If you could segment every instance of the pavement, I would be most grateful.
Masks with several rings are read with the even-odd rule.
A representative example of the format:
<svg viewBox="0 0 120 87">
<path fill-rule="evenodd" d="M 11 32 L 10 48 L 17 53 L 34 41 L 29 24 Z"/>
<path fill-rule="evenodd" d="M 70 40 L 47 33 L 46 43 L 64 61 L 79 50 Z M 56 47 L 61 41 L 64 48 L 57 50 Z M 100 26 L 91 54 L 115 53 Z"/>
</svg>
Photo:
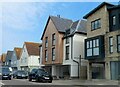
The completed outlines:
<svg viewBox="0 0 120 87">
<path fill-rule="evenodd" d="M 120 87 L 120 85 L 118 81 L 112 80 L 103 80 L 105 79 L 97 80 L 98 79 L 92 80 L 82 80 L 78 79 L 66 80 L 53 80 L 53 82 L 51 83 L 40 83 L 35 81 L 29 82 L 28 79 L 14 79 L 10 80 L 2 80 L 4 81 L 0 82 L 0 85 L 26 85 L 30 86 L 31 85 L 32 86 L 37 85 L 41 85 L 42 86 L 43 85 L 47 87 L 59 87 L 57 86 L 64 87 L 64 86 L 67 87 L 65 86 L 74 87 Z"/>
<path fill-rule="evenodd" d="M 102 80 L 98 79 L 100 80 L 97 79 L 87 80 L 73 79 L 75 80 L 56 80 L 52 82 L 56 82 L 53 84 L 57 84 L 61 85 L 59 84 L 70 85 L 120 85 L 120 82 L 116 80 L 108 80 L 100 79 Z"/>
</svg>

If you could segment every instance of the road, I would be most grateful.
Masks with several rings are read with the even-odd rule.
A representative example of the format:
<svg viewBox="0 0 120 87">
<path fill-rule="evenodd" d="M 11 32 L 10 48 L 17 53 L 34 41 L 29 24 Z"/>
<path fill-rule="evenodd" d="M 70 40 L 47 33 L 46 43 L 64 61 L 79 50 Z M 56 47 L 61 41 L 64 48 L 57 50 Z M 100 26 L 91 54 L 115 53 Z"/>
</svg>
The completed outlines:
<svg viewBox="0 0 120 87">
<path fill-rule="evenodd" d="M 60 83 L 59 84 L 54 81 L 51 83 L 43 83 L 34 81 L 30 82 L 28 80 L 24 79 L 14 79 L 10 80 L 3 80 L 1 81 L 2 87 L 84 87 L 82 86 L 71 86 L 73 85 L 69 86 L 71 85 L 65 85 L 67 84 L 64 85 Z"/>
<path fill-rule="evenodd" d="M 109 85 L 103 85 L 99 83 L 97 84 L 99 85 L 86 85 L 82 84 L 83 83 L 85 83 L 85 82 L 81 82 L 83 81 L 79 82 L 79 79 L 77 83 L 77 81 L 78 80 L 72 80 L 74 81 L 70 80 L 53 80 L 53 82 L 51 83 L 42 83 L 34 81 L 30 82 L 26 79 L 13 79 L 11 80 L 4 80 L 0 81 L 0 85 L 2 85 L 2 87 L 120 87 L 120 86 L 116 85 L 112 85 L 108 84 Z M 82 83 L 81 84 L 77 84 L 80 83 Z M 90 84 L 87 82 L 86 83 Z"/>
</svg>

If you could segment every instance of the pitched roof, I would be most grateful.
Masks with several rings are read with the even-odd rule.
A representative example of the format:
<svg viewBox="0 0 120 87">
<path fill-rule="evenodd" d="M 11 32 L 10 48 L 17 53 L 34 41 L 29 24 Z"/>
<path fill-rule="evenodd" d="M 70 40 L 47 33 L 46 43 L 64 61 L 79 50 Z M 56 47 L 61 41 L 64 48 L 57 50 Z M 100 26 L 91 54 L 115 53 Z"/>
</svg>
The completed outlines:
<svg viewBox="0 0 120 87">
<path fill-rule="evenodd" d="M 63 38 L 69 37 L 74 35 L 76 33 L 87 35 L 87 31 L 86 26 L 87 21 L 83 20 L 78 20 L 74 22 L 73 22 L 70 28 L 66 30 L 70 30 L 70 34 L 67 35 L 66 33 Z"/>
<path fill-rule="evenodd" d="M 64 18 L 53 16 L 49 16 L 48 20 L 43 33 L 41 39 L 43 38 L 45 32 L 50 19 L 54 22 L 53 23 L 58 31 L 58 32 L 63 33 L 64 33 L 66 29 L 70 28 L 71 23 L 72 25 L 72 20 Z"/>
<path fill-rule="evenodd" d="M 4 62 L 5 62 L 6 56 L 6 54 L 4 52 L 1 56 L 1 61 Z"/>
<path fill-rule="evenodd" d="M 105 5 L 109 6 L 113 6 L 115 5 L 105 2 L 102 3 L 94 9 L 84 16 L 83 18 L 86 19 L 95 12 Z"/>
<path fill-rule="evenodd" d="M 13 52 L 14 51 L 7 51 L 6 59 L 11 59 Z"/>
<path fill-rule="evenodd" d="M 52 20 L 56 27 L 59 32 L 65 32 L 65 28 L 66 29 L 70 28 L 71 23 L 72 25 L 72 20 L 64 18 L 52 16 L 50 16 L 51 20 Z"/>
<path fill-rule="evenodd" d="M 120 5 L 114 5 L 116 6 L 108 7 L 108 10 L 116 9 L 120 9 Z"/>
<path fill-rule="evenodd" d="M 76 32 L 81 33 L 87 33 L 87 28 L 86 27 L 87 21 L 83 20 L 80 20 L 77 26 Z"/>
<path fill-rule="evenodd" d="M 26 48 L 29 55 L 34 55 L 39 56 L 39 49 L 40 43 L 30 42 L 25 42 Z"/>
<path fill-rule="evenodd" d="M 72 29 L 76 29 L 77 26 L 79 22 L 79 20 L 78 20 L 74 22 L 73 22 L 71 26 Z"/>
<path fill-rule="evenodd" d="M 18 48 L 16 47 L 14 48 L 18 61 L 20 59 L 20 55 L 22 50 L 22 48 Z"/>
</svg>

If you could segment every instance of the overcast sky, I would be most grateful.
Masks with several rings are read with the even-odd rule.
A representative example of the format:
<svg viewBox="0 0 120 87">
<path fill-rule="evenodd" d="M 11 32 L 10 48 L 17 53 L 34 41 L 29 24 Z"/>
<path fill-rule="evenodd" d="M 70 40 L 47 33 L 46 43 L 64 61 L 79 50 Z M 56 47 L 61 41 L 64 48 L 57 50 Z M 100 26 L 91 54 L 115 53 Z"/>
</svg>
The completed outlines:
<svg viewBox="0 0 120 87">
<path fill-rule="evenodd" d="M 26 41 L 29 42 L 29 41 L 36 42 L 41 42 L 41 36 L 43 32 L 44 28 L 46 24 L 46 22 L 50 14 L 51 15 L 55 16 L 57 15 L 61 15 L 61 17 L 71 19 L 74 21 L 81 19 L 82 19 L 85 14 L 86 14 L 101 3 L 102 2 L 60 2 L 43 2 L 45 3 L 39 2 L 8 2 L 0 4 L 0 6 L 2 6 L 2 8 L 0 8 L 0 12 L 2 12 L 2 14 L 0 14 L 0 26 L 2 26 L 0 30 L 0 46 L 2 46 L 2 50 L 0 50 L 0 55 L 1 53 L 5 53 L 9 50 L 13 50 L 15 46 L 16 47 L 22 47 L 24 42 Z M 112 3 L 115 4 L 117 3 Z"/>
</svg>

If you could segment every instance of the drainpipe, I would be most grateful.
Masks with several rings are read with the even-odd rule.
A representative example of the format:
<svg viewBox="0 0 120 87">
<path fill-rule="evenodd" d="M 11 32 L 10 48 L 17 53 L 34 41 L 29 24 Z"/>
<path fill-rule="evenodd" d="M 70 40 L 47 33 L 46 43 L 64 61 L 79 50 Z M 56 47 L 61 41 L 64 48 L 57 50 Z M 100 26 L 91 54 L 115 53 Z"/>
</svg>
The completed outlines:
<svg viewBox="0 0 120 87">
<path fill-rule="evenodd" d="M 79 77 L 79 62 L 73 59 L 73 35 L 71 38 L 71 58 L 73 61 L 74 62 L 78 64 L 78 79 Z"/>
<path fill-rule="evenodd" d="M 73 60 L 74 62 L 78 64 L 78 79 L 79 77 L 79 62 L 75 60 Z"/>
</svg>

